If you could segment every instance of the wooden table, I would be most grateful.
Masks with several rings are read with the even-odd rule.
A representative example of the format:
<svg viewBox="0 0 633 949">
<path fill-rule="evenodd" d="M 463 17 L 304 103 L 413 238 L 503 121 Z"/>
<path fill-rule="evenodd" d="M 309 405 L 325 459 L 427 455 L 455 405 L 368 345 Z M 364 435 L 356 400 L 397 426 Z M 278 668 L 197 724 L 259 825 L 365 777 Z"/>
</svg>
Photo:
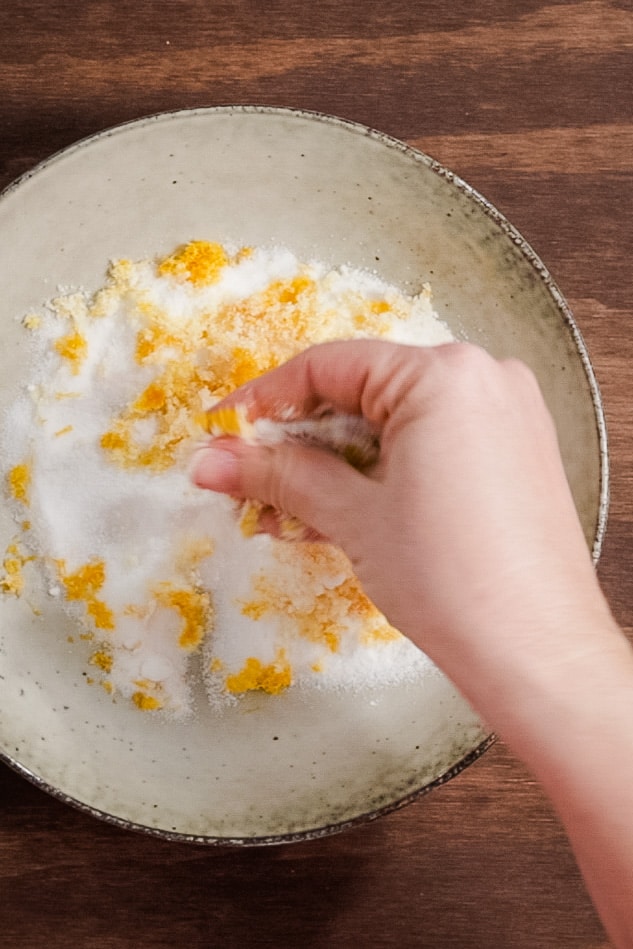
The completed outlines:
<svg viewBox="0 0 633 949">
<path fill-rule="evenodd" d="M 633 626 L 632 456 L 633 428 L 629 399 L 633 353 L 631 272 L 633 24 L 630 0 L 390 0 L 322 0 L 318 4 L 292 0 L 88 0 L 5 0 L 0 10 L 0 187 L 61 147 L 107 127 L 151 112 L 204 105 L 258 103 L 322 111 L 359 121 L 418 146 L 457 172 L 501 209 L 535 247 L 567 295 L 588 344 L 605 400 L 611 441 L 612 489 L 611 519 L 599 572 L 617 617 L 630 634 Z M 503 949 L 596 949 L 607 945 L 560 827 L 537 784 L 500 743 L 461 776 L 405 809 L 341 836 L 277 848 L 228 851 L 169 843 L 107 826 L 54 800 L 10 771 L 0 767 L 0 943 L 10 949 L 122 949 L 126 947 L 407 947 Z"/>
</svg>

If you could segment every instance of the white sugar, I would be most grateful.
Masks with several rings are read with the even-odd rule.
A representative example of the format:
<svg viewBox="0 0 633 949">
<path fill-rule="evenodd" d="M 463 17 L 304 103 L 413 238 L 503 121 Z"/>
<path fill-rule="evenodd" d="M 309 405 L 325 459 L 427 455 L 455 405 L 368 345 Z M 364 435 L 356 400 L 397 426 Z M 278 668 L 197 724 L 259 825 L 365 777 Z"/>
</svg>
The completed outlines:
<svg viewBox="0 0 633 949">
<path fill-rule="evenodd" d="M 409 298 L 374 275 L 347 268 L 329 272 L 320 264 L 303 265 L 288 249 L 256 250 L 235 254 L 211 280 L 183 270 L 177 254 L 162 269 L 153 261 L 116 263 L 105 287 L 93 296 L 72 293 L 43 308 L 24 333 L 32 353 L 31 377 L 3 422 L 2 447 L 8 469 L 27 464 L 30 474 L 28 517 L 30 526 L 24 540 L 41 559 L 53 604 L 64 604 L 91 642 L 91 671 L 108 690 L 148 710 L 161 708 L 177 716 L 191 710 L 193 657 L 199 655 L 210 701 L 218 706 L 237 701 L 248 689 L 317 688 L 357 688 L 420 677 L 431 667 L 424 656 L 391 628 L 364 597 L 344 557 L 325 545 L 289 545 L 245 529 L 246 515 L 230 499 L 194 488 L 187 477 L 187 461 L 199 435 L 194 418 L 237 384 L 320 340 L 372 335 L 426 346 L 453 338 L 433 313 L 428 290 Z M 198 245 L 199 253 L 215 254 L 218 245 Z"/>
</svg>

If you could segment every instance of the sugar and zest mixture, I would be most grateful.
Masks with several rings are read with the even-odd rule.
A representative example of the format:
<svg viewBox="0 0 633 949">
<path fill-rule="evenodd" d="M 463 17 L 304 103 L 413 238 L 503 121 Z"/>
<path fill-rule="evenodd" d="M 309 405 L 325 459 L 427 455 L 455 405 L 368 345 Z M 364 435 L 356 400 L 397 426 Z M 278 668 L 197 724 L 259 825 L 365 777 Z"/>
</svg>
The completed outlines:
<svg viewBox="0 0 633 949">
<path fill-rule="evenodd" d="M 49 592 L 71 614 L 90 646 L 88 681 L 99 681 L 106 691 L 148 712 L 162 709 L 178 716 L 190 713 L 196 678 L 204 682 L 210 702 L 221 706 L 254 689 L 275 695 L 289 688 L 355 687 L 423 674 L 426 661 L 385 619 L 366 597 L 342 552 L 326 544 L 288 544 L 257 533 L 258 506 L 248 503 L 239 510 L 232 500 L 193 488 L 186 475 L 190 452 L 204 434 L 199 421 L 221 397 L 316 342 L 371 335 L 424 346 L 453 338 L 432 312 L 428 286 L 418 296 L 408 296 L 371 275 L 348 268 L 330 270 L 318 263 L 302 264 L 287 249 L 231 249 L 218 243 L 194 241 L 157 260 L 117 260 L 110 265 L 105 285 L 95 293 L 67 292 L 22 320 L 33 347 L 33 379 L 5 422 L 3 440 L 10 463 L 4 477 L 20 528 L 5 552 L 0 588 L 5 595 L 23 595 L 26 565 L 36 561 L 46 574 Z"/>
</svg>

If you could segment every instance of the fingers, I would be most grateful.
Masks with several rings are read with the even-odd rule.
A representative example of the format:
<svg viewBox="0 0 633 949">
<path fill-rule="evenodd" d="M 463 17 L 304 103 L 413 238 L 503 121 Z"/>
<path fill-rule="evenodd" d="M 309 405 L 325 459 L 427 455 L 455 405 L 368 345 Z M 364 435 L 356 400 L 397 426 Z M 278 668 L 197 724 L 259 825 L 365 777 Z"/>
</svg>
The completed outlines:
<svg viewBox="0 0 633 949">
<path fill-rule="evenodd" d="M 255 499 L 283 513 L 297 518 L 318 534 L 343 546 L 349 531 L 350 511 L 366 510 L 376 488 L 375 484 L 340 458 L 319 449 L 284 443 L 269 447 L 249 445 L 236 438 L 216 439 L 209 447 L 199 449 L 193 461 L 191 475 L 193 482 L 200 487 L 242 498 Z"/>
<path fill-rule="evenodd" d="M 380 428 L 395 406 L 401 403 L 407 391 L 419 381 L 426 366 L 437 358 L 436 349 L 410 346 L 399 346 L 379 340 L 355 340 L 320 344 L 310 348 L 280 367 L 248 383 L 223 400 L 223 405 L 241 404 L 246 406 L 250 421 L 260 417 L 278 418 L 307 416 L 324 407 L 351 414 L 363 415 Z"/>
</svg>

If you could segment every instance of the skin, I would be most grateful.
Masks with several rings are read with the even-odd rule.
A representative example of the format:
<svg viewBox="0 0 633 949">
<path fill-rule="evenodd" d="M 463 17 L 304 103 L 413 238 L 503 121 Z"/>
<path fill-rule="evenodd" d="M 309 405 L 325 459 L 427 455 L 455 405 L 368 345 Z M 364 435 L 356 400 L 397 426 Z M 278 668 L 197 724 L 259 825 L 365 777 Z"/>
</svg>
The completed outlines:
<svg viewBox="0 0 633 949">
<path fill-rule="evenodd" d="M 469 343 L 422 348 L 365 340 L 315 346 L 285 365 L 237 390 L 224 403 L 245 405 L 249 418 L 279 418 L 290 406 L 299 418 L 327 407 L 365 416 L 380 436 L 381 456 L 373 469 L 360 472 L 327 451 L 290 444 L 262 447 L 233 438 L 219 438 L 196 455 L 191 476 L 198 486 L 242 498 L 253 498 L 302 520 L 311 531 L 344 549 L 365 589 L 392 624 L 406 634 L 444 670 L 483 717 L 528 764 L 549 795 L 566 828 L 591 895 L 615 946 L 633 947 L 633 652 L 614 620 L 598 584 L 561 461 L 555 428 L 532 372 L 518 360 L 498 361 Z"/>
</svg>

